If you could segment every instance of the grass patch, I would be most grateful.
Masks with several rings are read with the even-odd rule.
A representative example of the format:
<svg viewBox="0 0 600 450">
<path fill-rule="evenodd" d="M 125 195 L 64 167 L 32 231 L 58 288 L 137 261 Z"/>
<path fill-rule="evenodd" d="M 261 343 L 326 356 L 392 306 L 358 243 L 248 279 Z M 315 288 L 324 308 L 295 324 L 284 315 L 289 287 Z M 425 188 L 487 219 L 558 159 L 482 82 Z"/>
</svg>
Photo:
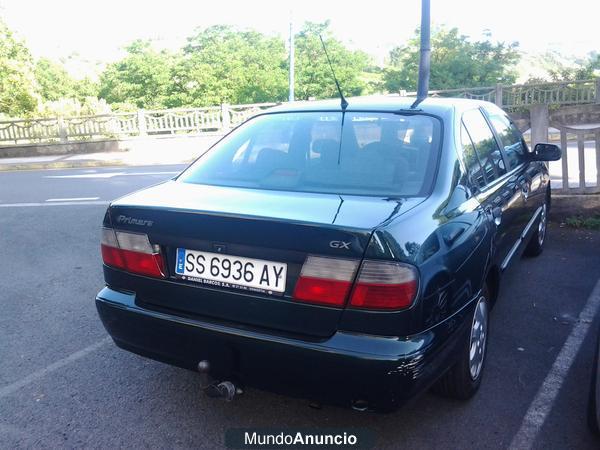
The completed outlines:
<svg viewBox="0 0 600 450">
<path fill-rule="evenodd" d="M 565 221 L 566 224 L 571 227 L 581 229 L 600 230 L 600 214 L 596 214 L 588 217 L 576 216 L 568 217 Z"/>
</svg>

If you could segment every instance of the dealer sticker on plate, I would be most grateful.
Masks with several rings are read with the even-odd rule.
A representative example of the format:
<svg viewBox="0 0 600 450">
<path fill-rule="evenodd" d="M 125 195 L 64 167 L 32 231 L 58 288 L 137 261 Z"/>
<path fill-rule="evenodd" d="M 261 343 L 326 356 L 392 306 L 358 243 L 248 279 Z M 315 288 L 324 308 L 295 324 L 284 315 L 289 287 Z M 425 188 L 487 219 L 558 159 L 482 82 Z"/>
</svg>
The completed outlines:
<svg viewBox="0 0 600 450">
<path fill-rule="evenodd" d="M 175 273 L 183 278 L 205 284 L 221 287 L 227 287 L 271 293 L 281 293 L 285 291 L 287 268 L 287 264 L 263 260 L 178 248 L 175 267 Z"/>
</svg>

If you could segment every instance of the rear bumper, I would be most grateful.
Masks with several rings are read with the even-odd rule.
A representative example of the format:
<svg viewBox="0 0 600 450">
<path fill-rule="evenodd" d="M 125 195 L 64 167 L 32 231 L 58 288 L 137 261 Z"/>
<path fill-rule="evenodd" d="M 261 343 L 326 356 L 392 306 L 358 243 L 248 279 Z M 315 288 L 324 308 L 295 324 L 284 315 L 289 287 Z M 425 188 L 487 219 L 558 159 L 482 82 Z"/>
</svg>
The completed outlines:
<svg viewBox="0 0 600 450">
<path fill-rule="evenodd" d="M 392 410 L 429 387 L 456 358 L 458 346 L 468 331 L 467 321 L 462 320 L 470 315 L 474 304 L 470 304 L 454 316 L 426 332 L 408 337 L 385 337 L 350 333 L 339 331 L 325 340 L 314 341 L 233 327 L 222 324 L 180 317 L 142 308 L 135 303 L 135 295 L 104 288 L 96 298 L 96 305 L 103 324 L 118 346 L 138 354 L 181 367 L 195 370 L 199 360 L 210 360 L 212 369 L 211 374 L 217 380 L 236 380 L 246 385 L 274 392 L 346 406 L 350 406 L 353 401 L 366 401 L 373 410 Z"/>
</svg>

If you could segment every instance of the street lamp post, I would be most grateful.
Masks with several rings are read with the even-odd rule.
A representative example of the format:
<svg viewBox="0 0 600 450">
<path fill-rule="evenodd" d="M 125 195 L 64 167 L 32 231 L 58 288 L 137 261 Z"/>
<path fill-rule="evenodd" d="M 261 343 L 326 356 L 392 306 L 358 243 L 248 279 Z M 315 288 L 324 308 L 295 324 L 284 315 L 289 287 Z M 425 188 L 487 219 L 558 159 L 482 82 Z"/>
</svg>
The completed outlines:
<svg viewBox="0 0 600 450">
<path fill-rule="evenodd" d="M 420 53 L 418 79 L 417 92 L 417 98 L 411 107 L 414 108 L 427 97 L 429 88 L 430 68 L 430 53 L 431 49 L 430 40 L 430 0 L 421 0 L 421 17 L 420 40 Z"/>
<path fill-rule="evenodd" d="M 293 18 L 291 11 L 290 14 L 289 39 L 289 101 L 292 102 L 295 100 L 294 87 L 295 80 L 294 79 L 294 74 L 295 68 L 294 41 Z"/>
</svg>

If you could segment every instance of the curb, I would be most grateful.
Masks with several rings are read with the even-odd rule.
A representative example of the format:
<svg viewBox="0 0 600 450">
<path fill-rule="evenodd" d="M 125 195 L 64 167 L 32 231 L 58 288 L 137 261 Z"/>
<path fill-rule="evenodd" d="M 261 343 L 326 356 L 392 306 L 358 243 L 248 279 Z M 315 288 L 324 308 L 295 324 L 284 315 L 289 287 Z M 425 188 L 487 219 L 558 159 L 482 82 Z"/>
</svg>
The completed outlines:
<svg viewBox="0 0 600 450">
<path fill-rule="evenodd" d="M 116 166 L 124 166 L 123 162 L 119 160 L 111 160 L 107 161 L 60 161 L 41 163 L 28 163 L 6 164 L 0 164 L 0 172 L 30 170 L 62 169 L 69 168 L 82 168 L 93 167 Z"/>
<path fill-rule="evenodd" d="M 148 166 L 156 165 L 187 164 L 191 163 L 194 159 L 185 161 L 162 163 L 153 162 L 129 164 L 119 160 L 93 161 L 58 161 L 41 163 L 28 163 L 6 164 L 0 164 L 0 172 L 35 170 L 67 169 L 74 168 L 110 167 Z"/>
</svg>

